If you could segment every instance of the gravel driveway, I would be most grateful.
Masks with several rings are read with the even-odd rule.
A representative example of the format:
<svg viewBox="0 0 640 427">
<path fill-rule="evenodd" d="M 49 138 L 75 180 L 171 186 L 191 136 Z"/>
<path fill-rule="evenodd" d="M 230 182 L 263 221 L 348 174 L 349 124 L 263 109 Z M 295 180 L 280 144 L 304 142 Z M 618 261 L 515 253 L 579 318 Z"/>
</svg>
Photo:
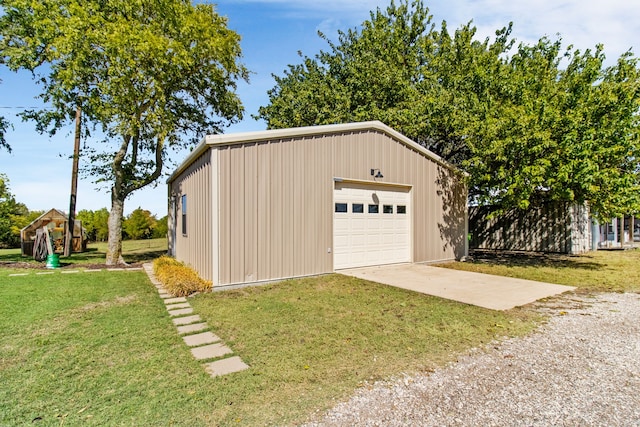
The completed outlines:
<svg viewBox="0 0 640 427">
<path fill-rule="evenodd" d="M 548 310 L 555 315 L 533 335 L 496 343 L 487 350 L 473 351 L 456 362 L 431 374 L 404 377 L 394 381 L 377 383 L 370 388 L 359 389 L 349 401 L 339 404 L 318 421 L 308 426 L 629 426 L 640 426 L 640 294 L 603 294 L 593 297 L 570 296 L 556 301 L 556 308 L 540 306 L 542 310 Z"/>
</svg>

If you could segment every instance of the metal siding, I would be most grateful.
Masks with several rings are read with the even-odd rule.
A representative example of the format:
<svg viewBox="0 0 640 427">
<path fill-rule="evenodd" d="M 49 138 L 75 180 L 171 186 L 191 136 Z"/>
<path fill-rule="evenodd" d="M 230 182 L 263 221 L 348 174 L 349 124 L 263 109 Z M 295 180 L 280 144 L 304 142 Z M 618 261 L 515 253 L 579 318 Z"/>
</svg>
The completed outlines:
<svg viewBox="0 0 640 427">
<path fill-rule="evenodd" d="M 219 151 L 220 175 L 220 284 L 231 284 L 333 272 L 333 254 L 329 252 L 333 244 L 333 177 L 373 182 L 369 169 L 379 168 L 385 177 L 379 182 L 412 186 L 412 252 L 415 263 L 454 259 L 464 253 L 464 214 L 457 219 L 450 213 L 466 208 L 466 193 L 453 194 L 454 186 L 450 183 L 438 184 L 437 179 L 451 175 L 450 171 L 424 155 L 383 133 L 376 131 L 359 131 L 340 134 L 318 135 L 227 146 Z M 457 229 L 461 237 L 452 238 Z M 452 224 L 442 224 L 447 219 Z"/>
<path fill-rule="evenodd" d="M 271 230 L 269 243 L 265 247 L 269 252 L 271 274 L 264 279 L 279 277 L 283 269 L 284 227 L 285 218 L 280 212 L 280 206 L 283 206 L 283 193 L 284 189 L 283 180 L 283 162 L 282 158 L 283 144 L 277 143 L 270 143 L 269 146 L 272 154 L 271 163 L 269 187 L 271 192 L 271 204 L 269 209 L 272 220 L 271 225 Z"/>
<path fill-rule="evenodd" d="M 290 139 L 283 142 L 283 163 L 282 167 L 284 172 L 282 184 L 282 192 L 283 202 L 280 208 L 276 208 L 277 212 L 283 219 L 283 230 L 284 238 L 282 250 L 282 269 L 279 273 L 280 277 L 293 276 L 294 257 L 297 251 L 295 249 L 295 230 L 293 220 L 295 215 L 299 215 L 301 212 L 295 212 L 294 196 L 295 192 L 295 184 L 298 183 L 300 178 L 295 175 L 295 167 L 297 163 L 293 157 L 293 151 L 296 147 Z"/>
<path fill-rule="evenodd" d="M 451 241 L 452 235 L 457 229 L 459 234 L 464 234 L 464 211 L 459 220 L 446 213 L 460 210 L 461 205 L 466 206 L 466 193 L 449 194 L 447 200 L 452 206 L 446 206 L 443 198 L 453 187 L 445 191 L 438 191 L 441 187 L 438 183 L 439 178 L 448 177 L 449 171 L 445 168 L 387 136 L 377 132 L 360 132 L 352 135 L 346 135 L 335 142 L 335 176 L 359 180 L 371 181 L 370 168 L 380 168 L 384 176 L 381 182 L 387 182 L 411 185 L 414 187 L 413 219 L 414 262 L 425 262 L 456 258 L 464 254 L 463 247 L 454 247 L 464 240 L 458 237 L 455 243 Z M 446 216 L 452 223 L 448 225 L 443 225 Z"/>
<path fill-rule="evenodd" d="M 230 222 L 230 232 L 229 251 L 231 257 L 230 262 L 230 281 L 233 283 L 242 283 L 244 278 L 245 262 L 245 224 L 244 217 L 246 208 L 245 203 L 244 185 L 245 181 L 244 158 L 245 146 L 233 146 L 230 150 L 231 177 L 228 191 L 230 192 L 229 203 L 225 208 L 229 210 Z"/>
<path fill-rule="evenodd" d="M 213 280 L 212 261 L 212 234 L 213 230 L 212 217 L 212 193 L 211 150 L 206 151 L 178 176 L 172 181 L 170 190 L 175 201 L 178 215 L 172 220 L 172 226 L 175 231 L 174 252 L 177 259 L 191 266 L 206 280 Z M 183 235 L 181 231 L 181 195 L 187 195 L 187 234 Z"/>
<path fill-rule="evenodd" d="M 256 245 L 257 271 L 257 280 L 266 280 L 270 278 L 272 273 L 270 249 L 271 245 L 271 223 L 272 219 L 271 210 L 271 186 L 269 180 L 269 175 L 272 151 L 269 143 L 260 143 L 257 147 L 257 175 L 258 183 L 257 194 L 258 202 L 256 211 L 260 213 L 257 217 L 257 232 L 258 240 Z"/>
<path fill-rule="evenodd" d="M 245 145 L 244 167 L 246 180 L 243 191 L 244 197 L 244 226 L 245 234 L 244 249 L 245 257 L 243 282 L 252 282 L 257 280 L 258 249 L 259 241 L 257 231 L 257 209 L 258 201 L 260 196 L 257 190 L 257 143 Z"/>
<path fill-rule="evenodd" d="M 230 210 L 227 208 L 230 203 L 230 180 L 231 176 L 230 159 L 230 147 L 225 147 L 218 151 L 219 179 L 218 187 L 219 193 L 218 199 L 219 225 L 219 240 L 218 244 L 219 250 L 219 269 L 218 276 L 221 283 L 229 283 L 230 279 L 230 265 L 231 261 L 230 252 L 231 231 L 230 222 Z"/>
</svg>

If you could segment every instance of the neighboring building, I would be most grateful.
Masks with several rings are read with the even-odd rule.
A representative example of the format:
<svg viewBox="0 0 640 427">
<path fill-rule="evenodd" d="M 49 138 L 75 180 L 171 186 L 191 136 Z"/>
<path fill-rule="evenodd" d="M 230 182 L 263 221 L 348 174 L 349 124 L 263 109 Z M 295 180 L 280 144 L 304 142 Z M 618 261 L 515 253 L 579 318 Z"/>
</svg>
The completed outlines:
<svg viewBox="0 0 640 427">
<path fill-rule="evenodd" d="M 55 253 L 63 253 L 64 249 L 65 236 L 68 223 L 68 216 L 62 211 L 55 209 L 51 209 L 37 218 L 31 223 L 22 229 L 20 234 L 21 238 L 21 248 L 22 256 L 33 256 L 34 243 L 36 239 L 36 235 L 38 230 L 46 226 L 51 239 L 52 247 Z M 75 225 L 72 242 L 72 252 L 82 252 L 86 250 L 87 241 L 84 229 L 80 220 L 74 220 Z"/>
<path fill-rule="evenodd" d="M 328 273 L 344 268 L 406 262 L 433 262 L 459 259 L 467 254 L 467 191 L 460 172 L 436 155 L 380 122 L 341 124 L 212 136 L 207 136 L 169 178 L 169 250 L 171 255 L 195 268 L 202 277 L 213 282 L 216 288 Z"/>
<path fill-rule="evenodd" d="M 598 248 L 609 249 L 616 249 L 637 246 L 635 242 L 640 242 L 640 221 L 631 215 L 625 215 L 624 218 L 615 218 L 608 222 L 599 225 L 596 237 Z M 620 232 L 622 227 L 623 233 Z"/>
<path fill-rule="evenodd" d="M 497 216 L 491 217 L 492 207 L 488 206 L 473 207 L 469 208 L 469 228 L 471 236 L 470 248 L 475 249 L 487 249 L 491 250 L 549 252 L 573 254 L 579 254 L 584 253 L 592 249 L 592 223 L 589 216 L 589 210 L 586 205 L 574 204 L 563 202 L 548 202 L 537 206 L 533 206 L 526 210 L 514 209 Z"/>
</svg>

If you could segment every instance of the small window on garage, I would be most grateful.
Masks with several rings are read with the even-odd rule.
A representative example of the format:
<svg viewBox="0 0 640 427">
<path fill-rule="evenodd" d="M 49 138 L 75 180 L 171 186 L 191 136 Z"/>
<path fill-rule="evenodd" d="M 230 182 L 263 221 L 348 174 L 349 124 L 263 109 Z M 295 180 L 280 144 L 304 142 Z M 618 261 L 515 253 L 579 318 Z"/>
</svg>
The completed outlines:
<svg viewBox="0 0 640 427">
<path fill-rule="evenodd" d="M 187 195 L 182 195 L 181 200 L 182 218 L 181 216 L 182 234 L 185 235 L 187 234 Z"/>
<path fill-rule="evenodd" d="M 379 205 L 369 204 L 368 207 L 368 213 L 372 214 L 376 214 L 379 213 Z"/>
<path fill-rule="evenodd" d="M 396 213 L 399 214 L 406 214 L 406 205 L 397 205 Z"/>
<path fill-rule="evenodd" d="M 358 203 L 353 203 L 352 206 L 352 213 L 364 213 L 364 204 Z"/>
<path fill-rule="evenodd" d="M 346 213 L 347 211 L 347 203 L 335 203 L 335 212 L 338 213 Z"/>
<path fill-rule="evenodd" d="M 393 205 L 383 205 L 383 213 L 386 214 L 393 214 Z"/>
</svg>

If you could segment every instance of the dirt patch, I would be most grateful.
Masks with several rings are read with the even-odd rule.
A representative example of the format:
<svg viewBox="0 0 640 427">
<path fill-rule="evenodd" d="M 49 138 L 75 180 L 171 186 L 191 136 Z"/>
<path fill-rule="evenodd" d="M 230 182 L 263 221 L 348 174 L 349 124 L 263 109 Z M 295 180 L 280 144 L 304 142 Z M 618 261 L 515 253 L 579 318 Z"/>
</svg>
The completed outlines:
<svg viewBox="0 0 640 427">
<path fill-rule="evenodd" d="M 79 309 L 81 311 L 89 311 L 94 310 L 100 308 L 104 308 L 114 306 L 118 306 L 125 305 L 137 300 L 137 295 L 129 295 L 124 297 L 117 297 L 113 300 L 104 301 L 95 303 L 91 303 L 84 306 Z"/>
</svg>

